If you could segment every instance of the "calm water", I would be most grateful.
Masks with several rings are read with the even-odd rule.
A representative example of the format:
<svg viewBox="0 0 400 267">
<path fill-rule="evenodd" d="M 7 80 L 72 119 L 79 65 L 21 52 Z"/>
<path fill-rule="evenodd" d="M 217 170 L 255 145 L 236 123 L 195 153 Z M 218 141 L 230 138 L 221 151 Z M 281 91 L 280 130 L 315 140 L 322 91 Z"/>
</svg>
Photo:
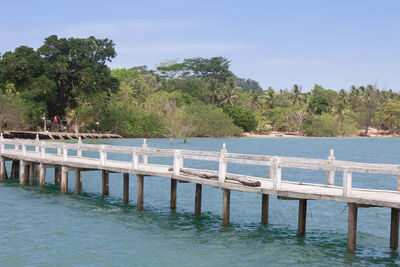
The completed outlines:
<svg viewBox="0 0 400 267">
<path fill-rule="evenodd" d="M 130 201 L 128 205 L 122 204 L 122 174 L 110 174 L 110 197 L 101 196 L 101 173 L 97 171 L 83 173 L 83 193 L 78 196 L 73 195 L 74 177 L 70 172 L 69 187 L 70 194 L 62 196 L 54 185 L 53 171 L 48 169 L 46 188 L 23 186 L 14 181 L 0 183 L 0 266 L 232 266 L 262 266 L 303 265 L 307 266 L 346 265 L 400 265 L 400 254 L 389 249 L 390 208 L 359 209 L 357 248 L 354 254 L 346 251 L 347 233 L 347 208 L 345 203 L 318 201 L 309 201 L 306 237 L 300 238 L 296 237 L 298 201 L 278 201 L 274 195 L 270 199 L 270 224 L 260 225 L 261 195 L 231 191 L 231 226 L 222 227 L 222 194 L 219 189 L 203 186 L 202 216 L 193 216 L 195 186 L 191 184 L 178 184 L 177 210 L 173 213 L 169 208 L 170 179 L 158 177 L 145 177 L 144 210 L 139 213 L 136 209 L 136 177 L 131 175 L 130 184 Z M 400 139 L 328 138 L 266 138 L 262 139 L 190 139 L 186 145 L 180 140 L 175 140 L 172 146 L 167 139 L 147 140 L 150 147 L 177 148 L 217 151 L 226 143 L 228 151 L 241 153 L 308 157 L 326 159 L 332 147 L 337 159 L 363 162 L 400 163 Z M 395 176 L 353 174 L 353 187 L 395 189 Z M 283 179 L 287 180 L 320 183 L 326 183 L 326 172 L 283 169 Z M 244 173 L 261 177 L 266 175 L 267 169 L 232 164 L 227 167 L 229 172 Z M 112 145 L 141 146 L 142 140 L 136 139 L 106 141 Z M 217 168 L 217 163 L 185 161 L 185 167 Z M 150 162 L 166 162 L 162 159 L 150 158 Z M 341 184 L 342 176 L 337 174 L 336 184 Z"/>
</svg>

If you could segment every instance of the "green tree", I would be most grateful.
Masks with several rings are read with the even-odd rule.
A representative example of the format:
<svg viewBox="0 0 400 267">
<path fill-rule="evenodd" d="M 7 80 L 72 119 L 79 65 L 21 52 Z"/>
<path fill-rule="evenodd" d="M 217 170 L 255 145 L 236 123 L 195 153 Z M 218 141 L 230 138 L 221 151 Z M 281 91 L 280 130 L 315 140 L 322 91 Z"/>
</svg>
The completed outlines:
<svg viewBox="0 0 400 267">
<path fill-rule="evenodd" d="M 400 130 L 400 101 L 396 100 L 389 100 L 389 101 L 380 106 L 378 114 L 378 120 L 381 125 L 385 128 L 389 130 L 390 133 L 396 132 Z"/>
<path fill-rule="evenodd" d="M 245 110 L 238 106 L 227 105 L 223 107 L 223 111 L 231 117 L 236 125 L 242 128 L 245 132 L 249 132 L 255 130 L 258 124 L 256 118 L 249 110 Z"/>
</svg>

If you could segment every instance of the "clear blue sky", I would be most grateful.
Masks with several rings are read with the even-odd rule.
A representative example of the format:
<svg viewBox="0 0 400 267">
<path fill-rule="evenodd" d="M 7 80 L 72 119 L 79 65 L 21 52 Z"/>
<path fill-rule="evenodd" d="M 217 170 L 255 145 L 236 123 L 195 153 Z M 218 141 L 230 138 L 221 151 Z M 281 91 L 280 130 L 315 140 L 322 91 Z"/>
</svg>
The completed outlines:
<svg viewBox="0 0 400 267">
<path fill-rule="evenodd" d="M 186 0 L 150 1 L 55 0 L 49 1 L 41 0 L 1 1 L 0 28 L 0 53 L 13 50 L 20 45 L 27 45 L 35 48 L 39 47 L 47 36 L 55 34 L 61 37 L 86 37 L 93 35 L 98 38 L 110 38 L 115 42 L 118 55 L 109 65 L 113 68 L 146 65 L 153 69 L 158 63 L 171 59 L 182 59 L 190 57 L 201 57 L 224 56 L 231 60 L 231 68 L 237 76 L 258 80 L 264 89 L 271 85 L 274 89 L 289 88 L 296 83 L 303 85 L 303 91 L 308 91 L 317 83 L 331 89 L 347 89 L 352 85 L 376 84 L 379 88 L 400 91 L 400 1 L 378 0 L 328 0 L 310 1 L 306 0 L 246 1 L 222 1 L 214 0 L 190 1 Z"/>
</svg>

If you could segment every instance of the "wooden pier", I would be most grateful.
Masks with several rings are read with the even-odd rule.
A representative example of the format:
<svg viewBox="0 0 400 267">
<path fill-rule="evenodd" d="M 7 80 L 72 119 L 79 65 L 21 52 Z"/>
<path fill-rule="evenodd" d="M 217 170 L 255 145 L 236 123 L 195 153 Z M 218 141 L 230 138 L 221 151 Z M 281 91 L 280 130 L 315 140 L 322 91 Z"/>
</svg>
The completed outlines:
<svg viewBox="0 0 400 267">
<path fill-rule="evenodd" d="M 82 171 L 102 170 L 102 191 L 104 195 L 109 195 L 109 173 L 121 173 L 123 180 L 123 202 L 127 203 L 129 199 L 129 174 L 137 174 L 137 208 L 142 211 L 144 204 L 143 194 L 144 190 L 144 177 L 149 176 L 165 177 L 171 179 L 170 208 L 175 209 L 177 205 L 177 190 L 179 182 L 196 183 L 196 190 L 194 194 L 194 214 L 201 214 L 202 186 L 206 185 L 222 189 L 223 206 L 222 217 L 223 226 L 229 224 L 230 218 L 230 194 L 231 190 L 260 194 L 262 203 L 261 218 L 261 223 L 267 223 L 269 216 L 269 195 L 275 195 L 282 200 L 294 200 L 299 202 L 298 223 L 298 235 L 303 236 L 306 232 L 307 201 L 312 200 L 324 200 L 348 203 L 348 237 L 347 246 L 350 251 L 354 251 L 356 247 L 357 219 L 358 208 L 369 207 L 386 207 L 391 209 L 390 248 L 398 249 L 400 196 L 400 166 L 392 164 L 379 164 L 348 162 L 336 160 L 332 149 L 328 160 L 228 153 L 225 144 L 220 152 L 161 149 L 147 147 L 145 139 L 142 147 L 127 147 L 104 145 L 83 144 L 80 140 L 75 144 L 55 142 L 15 140 L 5 139 L 1 134 L 0 141 L 0 181 L 9 178 L 19 179 L 21 185 L 29 184 L 34 185 L 37 178 L 40 186 L 45 186 L 46 170 L 50 168 L 55 168 L 54 184 L 61 186 L 61 193 L 68 194 L 68 171 L 75 171 L 75 194 L 79 194 L 82 189 Z M 352 176 L 354 172 L 392 175 L 397 176 L 397 185 L 394 190 L 361 189 L 352 187 Z M 287 181 L 283 179 L 282 168 L 292 168 L 325 171 L 326 175 L 322 180 L 322 184 L 315 184 Z M 258 177 L 228 173 L 228 163 L 248 165 L 258 165 L 266 167 L 265 177 Z M 188 168 L 184 167 L 184 159 L 217 162 L 219 171 Z M 163 157 L 173 159 L 173 166 L 150 163 L 152 157 Z M 120 161 L 107 159 L 107 153 L 129 155 L 129 161 Z M 343 186 L 337 186 L 334 181 L 336 172 L 343 173 Z M 5 161 L 13 161 L 12 169 L 7 173 Z M 88 151 L 95 152 L 100 156 L 96 158 L 87 156 Z"/>
</svg>

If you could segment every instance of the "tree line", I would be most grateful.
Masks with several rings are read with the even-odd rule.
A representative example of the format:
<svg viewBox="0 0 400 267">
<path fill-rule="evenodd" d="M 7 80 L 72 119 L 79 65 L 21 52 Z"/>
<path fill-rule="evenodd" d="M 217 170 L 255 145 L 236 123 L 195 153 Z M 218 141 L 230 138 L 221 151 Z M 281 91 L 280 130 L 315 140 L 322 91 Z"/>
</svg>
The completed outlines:
<svg viewBox="0 0 400 267">
<path fill-rule="evenodd" d="M 245 132 L 267 133 L 272 130 L 310 136 L 330 136 L 362 134 L 367 136 L 369 127 L 374 127 L 396 133 L 400 131 L 400 95 L 392 90 L 379 90 L 375 85 L 351 86 L 349 90 L 338 90 L 326 89 L 317 84 L 305 93 L 301 85 L 295 84 L 291 89 L 275 89 L 270 87 L 264 91 L 257 81 L 237 77 L 230 69 L 230 61 L 223 57 L 202 58 L 198 57 L 161 62 L 155 69 L 148 69 L 145 65 L 111 70 L 107 65 L 116 55 L 113 41 L 108 39 L 84 38 L 62 38 L 52 35 L 45 39 L 44 44 L 36 50 L 24 45 L 0 55 L 0 129 L 18 128 L 35 130 L 43 126 L 43 113 L 48 119 L 57 116 L 65 119 L 81 131 L 95 130 L 105 132 L 114 132 L 133 137 L 207 137 L 237 136 Z"/>
</svg>

